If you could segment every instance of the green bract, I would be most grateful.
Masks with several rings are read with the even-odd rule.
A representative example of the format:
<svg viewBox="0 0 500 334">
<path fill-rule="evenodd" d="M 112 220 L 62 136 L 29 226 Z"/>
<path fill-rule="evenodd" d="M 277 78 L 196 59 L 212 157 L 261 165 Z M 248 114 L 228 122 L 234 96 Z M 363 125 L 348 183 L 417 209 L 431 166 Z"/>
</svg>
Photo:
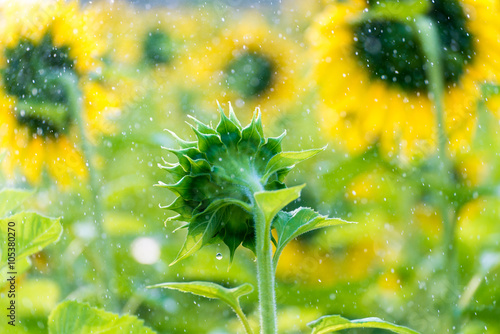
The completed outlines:
<svg viewBox="0 0 500 334">
<path fill-rule="evenodd" d="M 285 133 L 275 138 L 264 138 L 260 114 L 257 109 L 250 124 L 243 128 L 230 106 L 228 118 L 219 106 L 220 120 L 215 128 L 192 118 L 197 126 L 192 126 L 197 138 L 195 142 L 184 141 L 171 132 L 179 145 L 179 149 L 166 148 L 178 157 L 178 163 L 172 164 L 160 165 L 171 177 L 171 183 L 160 182 L 159 186 L 166 187 L 178 195 L 176 200 L 165 208 L 178 213 L 168 220 L 187 222 L 188 234 L 184 245 L 174 263 L 192 254 L 207 244 L 223 241 L 229 248 L 231 261 L 237 247 L 241 245 L 255 251 L 255 226 L 253 213 L 254 201 L 254 193 L 285 188 L 284 179 L 294 165 L 318 153 L 321 149 L 296 152 L 282 152 L 281 142 Z"/>
</svg>

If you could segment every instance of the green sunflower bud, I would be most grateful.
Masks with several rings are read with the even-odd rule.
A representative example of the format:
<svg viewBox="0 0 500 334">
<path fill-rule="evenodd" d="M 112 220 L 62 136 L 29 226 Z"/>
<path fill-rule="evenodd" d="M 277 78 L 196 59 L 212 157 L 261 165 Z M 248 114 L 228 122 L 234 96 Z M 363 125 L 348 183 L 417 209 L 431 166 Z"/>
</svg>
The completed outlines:
<svg viewBox="0 0 500 334">
<path fill-rule="evenodd" d="M 242 127 L 230 106 L 228 118 L 219 106 L 220 120 L 215 128 L 192 118 L 196 126 L 192 126 L 198 141 L 184 141 L 171 132 L 179 145 L 179 149 L 166 148 L 178 158 L 178 163 L 159 166 L 170 174 L 171 183 L 159 182 L 159 186 L 167 188 L 178 196 L 174 202 L 164 207 L 178 214 L 168 220 L 185 222 L 188 232 L 185 243 L 174 263 L 191 255 L 205 245 L 223 241 L 229 248 L 231 261 L 237 247 L 241 244 L 255 252 L 254 194 L 263 191 L 279 190 L 285 188 L 284 179 L 295 164 L 316 154 L 323 149 L 294 152 L 282 152 L 281 142 L 286 133 L 274 138 L 264 138 L 260 114 L 256 109 L 253 119 L 246 127 Z"/>
</svg>

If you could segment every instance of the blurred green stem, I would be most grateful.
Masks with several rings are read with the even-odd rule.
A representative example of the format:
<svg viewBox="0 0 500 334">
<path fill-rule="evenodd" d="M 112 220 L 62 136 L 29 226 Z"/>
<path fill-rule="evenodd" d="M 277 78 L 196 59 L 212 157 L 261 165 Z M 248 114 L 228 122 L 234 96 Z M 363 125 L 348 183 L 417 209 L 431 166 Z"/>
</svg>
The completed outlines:
<svg viewBox="0 0 500 334">
<path fill-rule="evenodd" d="M 77 125 L 85 162 L 89 175 L 89 187 L 93 208 L 92 213 L 97 231 L 98 236 L 96 249 L 98 257 L 102 259 L 101 268 L 101 278 L 104 284 L 106 295 L 104 302 L 110 311 L 118 311 L 113 295 L 115 291 L 114 286 L 114 260 L 111 251 L 111 245 L 105 238 L 106 233 L 104 228 L 102 200 L 100 189 L 99 178 L 97 170 L 93 167 L 94 153 L 93 147 L 87 136 L 83 122 L 82 113 L 83 111 L 80 92 L 78 88 L 78 79 L 73 75 L 66 74 L 58 76 L 52 79 L 63 86 L 68 98 L 68 107 Z"/>
<path fill-rule="evenodd" d="M 253 334 L 253 332 L 247 318 L 246 317 L 243 311 L 239 305 L 235 305 L 233 308 L 233 309 L 237 315 L 244 327 L 247 334 Z"/>
<path fill-rule="evenodd" d="M 438 171 L 441 179 L 445 185 L 451 183 L 452 171 L 451 164 L 446 151 L 446 146 L 448 142 L 445 128 L 443 95 L 445 86 L 443 72 L 441 64 L 440 43 L 439 37 L 437 29 L 432 20 L 424 16 L 418 16 L 414 18 L 414 27 L 427 60 L 426 72 L 429 82 L 430 96 L 435 108 L 436 121 L 438 137 Z M 453 333 L 459 331 L 458 292 L 458 279 L 457 281 L 458 269 L 455 248 L 455 228 L 456 214 L 455 209 L 446 194 L 445 189 L 439 189 L 440 193 L 440 209 L 444 226 L 443 247 L 445 258 L 445 269 L 447 276 L 447 284 L 446 303 L 449 308 L 448 313 L 449 321 L 446 325 L 449 332 Z"/>
<path fill-rule="evenodd" d="M 275 285 L 274 273 L 272 260 L 271 233 L 264 214 L 258 205 L 254 205 L 254 218 L 256 227 L 256 241 L 257 273 L 260 310 L 260 325 L 262 334 L 277 334 Z"/>
</svg>

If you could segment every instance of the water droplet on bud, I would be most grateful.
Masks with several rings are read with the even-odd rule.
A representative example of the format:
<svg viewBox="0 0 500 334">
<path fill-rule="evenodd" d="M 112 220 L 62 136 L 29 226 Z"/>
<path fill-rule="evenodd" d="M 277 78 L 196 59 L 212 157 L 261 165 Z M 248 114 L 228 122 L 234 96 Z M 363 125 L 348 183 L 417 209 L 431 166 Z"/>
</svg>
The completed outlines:
<svg viewBox="0 0 500 334">
<path fill-rule="evenodd" d="M 222 255 L 221 253 L 217 253 L 216 255 L 216 259 L 219 260 L 221 260 L 223 256 Z"/>
</svg>

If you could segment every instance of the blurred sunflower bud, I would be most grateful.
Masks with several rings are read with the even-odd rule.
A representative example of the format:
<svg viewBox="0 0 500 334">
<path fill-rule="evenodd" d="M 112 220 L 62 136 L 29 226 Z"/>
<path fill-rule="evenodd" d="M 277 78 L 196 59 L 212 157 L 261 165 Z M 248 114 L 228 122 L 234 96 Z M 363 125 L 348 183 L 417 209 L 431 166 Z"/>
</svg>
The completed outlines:
<svg viewBox="0 0 500 334">
<path fill-rule="evenodd" d="M 198 140 L 191 142 L 182 140 L 173 133 L 181 149 L 167 149 L 178 157 L 179 163 L 173 164 L 159 165 L 170 174 L 171 183 L 160 182 L 159 186 L 166 187 L 178 196 L 174 202 L 164 208 L 177 212 L 170 220 L 187 222 L 188 234 L 184 245 L 174 263 L 189 256 L 207 244 L 222 241 L 229 247 L 231 261 L 237 247 L 241 244 L 255 252 L 255 225 L 252 212 L 254 197 L 254 193 L 264 190 L 275 190 L 286 188 L 283 180 L 295 164 L 316 154 L 319 150 L 297 152 L 282 152 L 281 142 L 285 134 L 275 138 L 265 138 L 259 111 L 255 113 L 251 123 L 245 127 L 241 125 L 230 106 L 229 119 L 220 108 L 220 121 L 215 128 L 192 118 L 197 126 L 192 128 Z"/>
</svg>

